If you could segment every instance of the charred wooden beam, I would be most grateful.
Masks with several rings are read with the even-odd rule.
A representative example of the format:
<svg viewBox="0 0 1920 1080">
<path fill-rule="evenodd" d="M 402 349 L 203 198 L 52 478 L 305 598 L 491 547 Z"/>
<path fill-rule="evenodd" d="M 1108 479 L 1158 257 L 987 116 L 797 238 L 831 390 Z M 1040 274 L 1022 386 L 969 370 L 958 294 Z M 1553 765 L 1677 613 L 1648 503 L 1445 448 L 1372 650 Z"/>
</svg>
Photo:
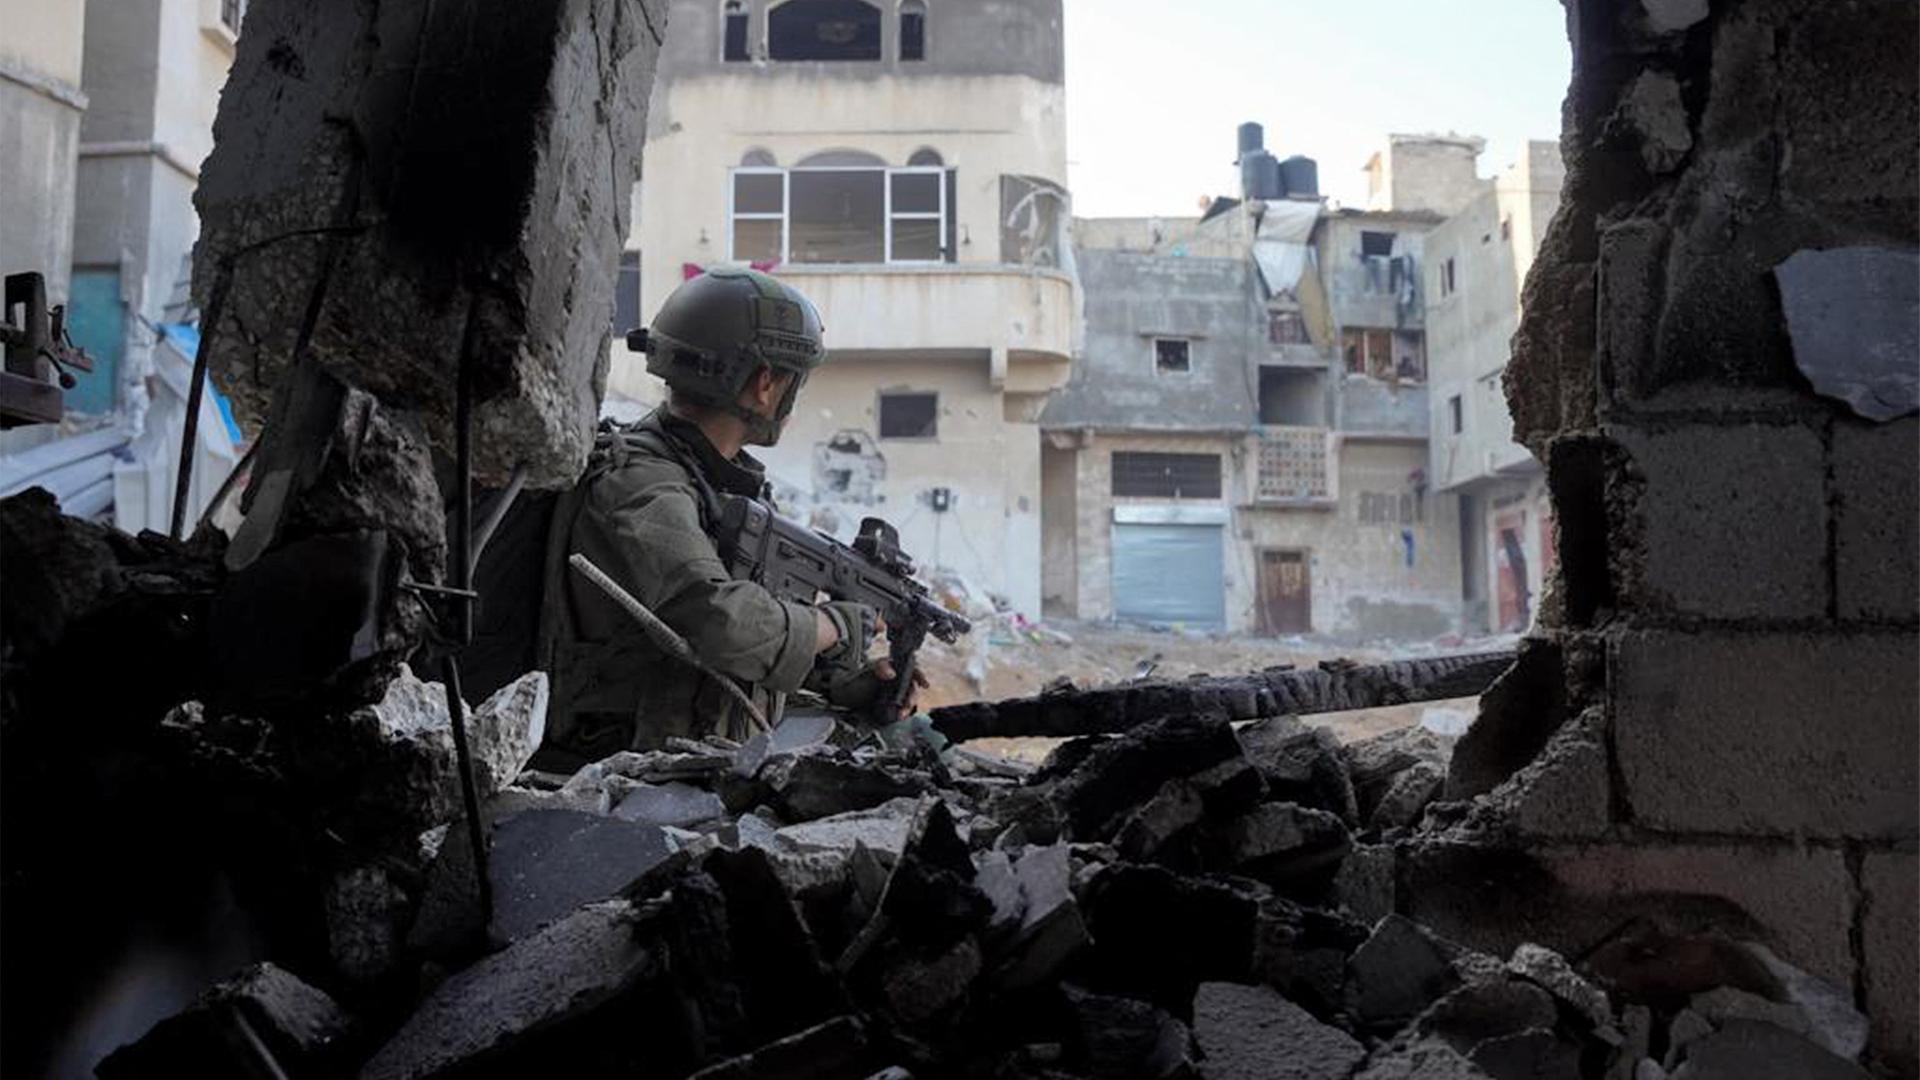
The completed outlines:
<svg viewBox="0 0 1920 1080">
<path fill-rule="evenodd" d="M 1277 715 L 1323 713 L 1478 695 L 1514 662 L 1514 651 L 1502 651 L 1392 661 L 1369 666 L 1333 660 L 1311 669 L 1275 668 L 1250 675 L 1136 683 L 1084 691 L 1071 689 L 993 703 L 974 702 L 932 710 L 933 727 L 954 741 L 1006 736 L 1066 737 L 1120 732 L 1160 718 L 1181 713 L 1206 713 L 1241 720 Z"/>
</svg>

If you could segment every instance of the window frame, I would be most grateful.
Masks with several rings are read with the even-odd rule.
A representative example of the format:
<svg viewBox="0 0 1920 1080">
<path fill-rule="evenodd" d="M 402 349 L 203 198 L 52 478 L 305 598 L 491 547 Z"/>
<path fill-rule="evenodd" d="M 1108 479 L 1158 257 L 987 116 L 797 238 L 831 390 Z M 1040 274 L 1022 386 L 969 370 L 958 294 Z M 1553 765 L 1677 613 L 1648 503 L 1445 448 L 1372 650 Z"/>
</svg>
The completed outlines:
<svg viewBox="0 0 1920 1080">
<path fill-rule="evenodd" d="M 1193 347 L 1193 339 L 1185 337 L 1169 335 L 1153 335 L 1149 338 L 1150 344 L 1149 358 L 1152 365 L 1152 372 L 1155 377 L 1190 377 L 1194 372 Z M 1182 369 L 1167 369 L 1162 367 L 1160 361 L 1160 347 L 1164 343 L 1182 345 L 1186 366 Z"/>
<path fill-rule="evenodd" d="M 728 262 L 747 262 L 736 255 L 735 222 L 739 220 L 778 220 L 781 224 L 781 242 L 778 262 L 783 264 L 787 263 L 791 245 L 791 226 L 790 219 L 791 197 L 790 183 L 787 175 L 791 170 L 778 166 L 734 166 L 728 169 L 727 192 L 726 248 Z M 737 189 L 736 178 L 741 175 L 774 175 L 781 176 L 781 209 L 779 213 L 756 212 L 741 212 L 736 209 Z"/>
<path fill-rule="evenodd" d="M 722 64 L 752 62 L 752 39 L 753 13 L 747 0 L 719 0 L 721 13 L 719 49 L 719 59 Z M 737 58 L 729 56 L 727 51 L 729 26 L 730 21 L 736 17 L 743 20 L 742 55 Z"/>
<path fill-rule="evenodd" d="M 854 263 L 794 263 L 791 256 L 792 222 L 792 173 L 877 172 L 882 174 L 881 226 L 882 232 L 882 265 L 938 265 L 947 263 L 952 241 L 949 226 L 950 169 L 946 166 L 859 166 L 733 166 L 728 169 L 727 188 L 726 248 L 728 261 L 741 262 L 735 250 L 735 221 L 740 220 L 777 220 L 781 222 L 780 264 L 831 266 L 836 265 L 873 265 Z M 779 213 L 738 211 L 735 203 L 737 192 L 736 177 L 744 174 L 781 175 L 782 208 Z M 896 221 L 937 221 L 939 242 L 933 258 L 927 259 L 894 258 L 894 225 Z M 929 175 L 935 178 L 939 204 L 936 211 L 893 211 L 893 177 L 899 174 Z"/>
<path fill-rule="evenodd" d="M 1225 456 L 1218 452 L 1192 451 L 1131 450 L 1115 448 L 1108 455 L 1108 498 L 1113 499 L 1149 499 L 1183 501 L 1217 502 L 1226 499 Z M 1172 462 L 1162 465 L 1170 482 L 1169 493 L 1129 491 L 1120 491 L 1123 471 L 1130 474 L 1129 479 L 1136 479 L 1139 474 L 1133 470 L 1123 470 L 1119 460 L 1123 458 L 1208 459 L 1212 468 L 1209 481 L 1201 493 L 1186 492 L 1180 486 Z M 1144 466 L 1146 462 L 1135 462 L 1135 466 Z"/>
<path fill-rule="evenodd" d="M 930 53 L 929 42 L 929 32 L 930 14 L 926 0 L 900 0 L 895 11 L 896 32 L 895 39 L 895 63 L 923 63 Z M 916 15 L 920 22 L 920 51 L 918 56 L 910 57 L 905 55 L 905 30 L 906 20 L 909 15 Z M 917 10 L 909 11 L 910 6 Z"/>
<path fill-rule="evenodd" d="M 1462 393 L 1449 396 L 1448 402 L 1451 426 L 1451 434 L 1459 435 L 1464 433 L 1464 423 L 1465 407 Z"/>
<path fill-rule="evenodd" d="M 874 420 L 874 436 L 877 441 L 922 443 L 935 443 L 939 441 L 940 418 L 941 414 L 940 393 L 936 390 L 900 389 L 876 390 Z M 922 398 L 932 399 L 932 433 L 927 435 L 887 435 L 884 429 L 884 403 L 889 398 Z"/>
<path fill-rule="evenodd" d="M 773 55 L 773 38 L 771 22 L 774 12 L 794 0 L 768 0 L 760 9 L 760 14 L 764 59 L 771 63 L 835 63 L 868 64 L 888 62 L 887 46 L 888 42 L 887 26 L 889 7 L 879 0 L 859 0 L 878 12 L 879 32 L 878 56 L 870 57 L 827 59 L 812 59 L 778 58 Z"/>
<path fill-rule="evenodd" d="M 220 26 L 237 39 L 244 21 L 248 5 L 248 0 L 218 0 L 218 18 Z"/>
</svg>

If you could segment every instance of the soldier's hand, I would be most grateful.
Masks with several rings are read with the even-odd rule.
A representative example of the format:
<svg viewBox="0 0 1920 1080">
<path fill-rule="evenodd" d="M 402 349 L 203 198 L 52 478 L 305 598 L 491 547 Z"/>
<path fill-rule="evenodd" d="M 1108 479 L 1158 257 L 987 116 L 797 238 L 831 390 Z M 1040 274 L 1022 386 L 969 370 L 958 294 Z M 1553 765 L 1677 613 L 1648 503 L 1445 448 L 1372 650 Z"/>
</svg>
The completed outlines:
<svg viewBox="0 0 1920 1080">
<path fill-rule="evenodd" d="M 911 684 L 907 697 L 898 710 L 898 718 L 903 719 L 919 712 L 919 691 L 928 688 L 930 684 L 922 669 L 916 665 L 913 670 Z M 873 671 L 882 684 L 891 684 L 897 676 L 890 659 L 882 657 L 873 663 Z"/>
<path fill-rule="evenodd" d="M 821 659 L 831 664 L 853 667 L 863 662 L 878 631 L 880 620 L 875 609 L 867 605 L 849 601 L 832 601 L 819 605 L 816 609 L 832 626 L 835 633 L 832 640 L 823 639 L 819 654 Z"/>
</svg>

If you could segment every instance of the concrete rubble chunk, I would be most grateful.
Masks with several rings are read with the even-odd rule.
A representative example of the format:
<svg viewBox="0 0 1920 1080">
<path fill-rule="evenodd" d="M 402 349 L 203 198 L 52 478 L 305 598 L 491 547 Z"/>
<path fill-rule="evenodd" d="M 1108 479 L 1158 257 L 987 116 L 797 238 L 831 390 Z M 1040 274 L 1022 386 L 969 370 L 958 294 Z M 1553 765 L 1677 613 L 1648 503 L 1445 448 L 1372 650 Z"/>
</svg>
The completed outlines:
<svg viewBox="0 0 1920 1080">
<path fill-rule="evenodd" d="M 1865 1080 L 1870 1074 L 1860 1066 L 1835 1055 L 1797 1035 L 1769 1023 L 1737 1019 L 1688 1043 L 1681 1063 L 1671 1073 L 1673 1080 Z"/>
<path fill-rule="evenodd" d="M 649 825 L 683 827 L 723 817 L 726 811 L 720 797 L 710 791 L 677 781 L 662 784 L 643 784 L 626 795 L 612 811 L 614 817 Z"/>
<path fill-rule="evenodd" d="M 1405 917 L 1395 914 L 1382 919 L 1348 961 L 1349 983 L 1354 1014 L 1369 1026 L 1396 1027 L 1413 1017 L 1462 983 L 1452 961 L 1456 949 Z"/>
<path fill-rule="evenodd" d="M 918 803 L 916 799 L 903 797 L 890 800 L 870 809 L 848 812 L 779 828 L 774 833 L 775 843 L 783 849 L 802 852 L 827 850 L 850 852 L 857 845 L 863 845 L 870 850 L 896 856 L 904 849 Z"/>
<path fill-rule="evenodd" d="M 240 1028 L 243 1023 L 291 1076 L 335 1075 L 344 1064 L 340 1056 L 353 1032 L 353 1020 L 327 995 L 271 963 L 259 963 L 214 986 L 183 1011 L 159 1022 L 138 1040 L 114 1051 L 99 1063 L 95 1073 L 103 1080 L 121 1080 L 222 1074 L 251 1075 L 258 1059 L 242 1049 L 246 1043 Z"/>
<path fill-rule="evenodd" d="M 1657 33 L 1670 33 L 1686 29 L 1706 18 L 1709 13 L 1709 0 L 1641 0 L 1650 28 Z"/>
<path fill-rule="evenodd" d="M 1236 732 L 1248 757 L 1260 771 L 1274 800 L 1294 802 L 1338 815 L 1351 826 L 1360 824 L 1358 807 L 1346 760 L 1337 737 L 1328 729 L 1305 724 L 1292 716 L 1279 716 L 1258 720 L 1241 728 Z"/>
<path fill-rule="evenodd" d="M 873 1066 L 866 1028 L 856 1016 L 837 1017 L 770 1043 L 750 1053 L 709 1066 L 692 1075 L 688 1080 L 841 1080 L 845 1077 L 861 1075 Z"/>
<path fill-rule="evenodd" d="M 1446 770 L 1436 763 L 1419 762 L 1397 775 L 1376 806 L 1369 822 L 1370 828 L 1381 831 L 1408 827 L 1417 823 L 1426 807 L 1438 797 L 1446 781 Z"/>
<path fill-rule="evenodd" d="M 493 922 L 489 932 L 497 942 L 514 942 L 583 905 L 615 896 L 669 856 L 673 850 L 662 830 L 655 826 L 568 811 L 532 811 L 501 822 L 490 843 L 489 868 L 493 899 Z"/>
<path fill-rule="evenodd" d="M 1260 898 L 1257 905 L 1254 975 L 1322 1019 L 1349 1012 L 1346 989 L 1347 963 L 1354 952 L 1370 936 L 1366 925 L 1333 913 L 1297 904 L 1275 895 Z"/>
<path fill-rule="evenodd" d="M 1785 962 L 1767 947 L 1747 941 L 1742 947 L 1762 963 L 1778 983 L 1780 997 L 1806 1019 L 1806 1036 L 1835 1054 L 1856 1061 L 1868 1046 L 1870 1020 L 1854 1007 L 1850 994 L 1829 982 Z"/>
<path fill-rule="evenodd" d="M 1365 1049 L 1348 1034 L 1321 1022 L 1268 987 L 1212 982 L 1200 984 L 1194 1000 L 1194 1036 L 1203 1054 L 1199 1072 L 1205 1080 L 1345 1080 L 1365 1057 Z"/>
<path fill-rule="evenodd" d="M 1427 762 L 1444 767 L 1450 752 L 1439 737 L 1419 726 L 1411 726 L 1353 742 L 1344 746 L 1343 751 L 1356 800 L 1358 819 L 1364 821 L 1370 818 L 1398 775 L 1419 762 Z"/>
<path fill-rule="evenodd" d="M 1505 1080 L 1510 1077 L 1532 1080 L 1580 1080 L 1580 1046 L 1560 1037 L 1551 1028 L 1535 1028 L 1523 1032 L 1491 1038 L 1475 1046 L 1467 1056 L 1471 1062 L 1497 1080 Z"/>
<path fill-rule="evenodd" d="M 791 753 L 826 742 L 834 733 L 837 724 L 832 717 L 823 715 L 789 714 L 772 731 L 755 733 L 734 752 L 732 764 L 736 774 L 745 777 L 755 776 L 766 761 L 775 756 Z"/>
<path fill-rule="evenodd" d="M 1633 81 L 1622 98 L 1616 115 L 1623 127 L 1631 132 L 1637 142 L 1642 162 L 1650 173 L 1663 174 L 1675 170 L 1694 146 L 1688 113 L 1681 96 L 1679 84 L 1671 74 L 1655 71 L 1642 71 Z"/>
<path fill-rule="evenodd" d="M 1681 1008 L 1667 1024 L 1667 1050 L 1662 1066 L 1671 1072 L 1683 1058 L 1690 1044 L 1713 1033 L 1714 1028 L 1711 1022 L 1690 1008 Z"/>
<path fill-rule="evenodd" d="M 1355 1074 L 1354 1080 L 1495 1080 L 1471 1061 L 1443 1042 L 1420 1040 L 1405 1045 L 1393 1044 L 1374 1054 L 1359 1073 Z"/>
<path fill-rule="evenodd" d="M 1883 422 L 1920 409 L 1920 373 L 1912 359 L 1920 350 L 1920 254 L 1907 250 L 1857 246 L 1798 251 L 1774 267 L 1795 364 L 1817 393 L 1846 403 L 1860 418 Z"/>
<path fill-rule="evenodd" d="M 885 763 L 856 761 L 842 752 L 819 747 L 770 758 L 760 769 L 759 777 L 773 792 L 781 812 L 791 820 L 805 821 L 873 808 L 894 799 L 915 797 L 930 791 L 933 784 L 925 774 Z"/>
<path fill-rule="evenodd" d="M 1371 925 L 1394 910 L 1396 857 L 1391 846 L 1356 844 L 1343 859 L 1333 882 L 1333 899 L 1352 916 Z"/>
<path fill-rule="evenodd" d="M 1126 818 L 1115 835 L 1114 844 L 1123 857 L 1139 861 L 1150 861 L 1177 836 L 1201 821 L 1206 813 L 1200 790 L 1182 777 L 1164 783 L 1156 794 Z"/>
<path fill-rule="evenodd" d="M 1240 745 L 1226 720 L 1215 717 L 1181 715 L 1153 722 L 1096 745 L 1054 788 L 1053 796 L 1077 841 L 1103 840 L 1112 837 L 1128 814 L 1148 800 L 1169 780 L 1189 776 L 1243 757 Z"/>
<path fill-rule="evenodd" d="M 1156 1080 L 1182 1075 L 1189 1066 L 1188 1047 L 1190 1036 L 1186 1026 L 1163 1010 L 1140 1000 L 1089 993 L 1068 985 L 1062 989 L 1078 1029 L 1082 1072 L 1087 1075 L 1120 1080 Z"/>
<path fill-rule="evenodd" d="M 1213 831 L 1218 866 L 1236 868 L 1241 872 L 1276 885 L 1305 880 L 1330 879 L 1350 845 L 1349 834 L 1340 819 L 1331 814 L 1290 803 L 1267 803 L 1240 817 L 1224 822 Z"/>
<path fill-rule="evenodd" d="M 1090 941 L 1083 915 L 1071 889 L 1071 866 L 1069 845 L 1063 842 L 1043 847 L 1029 847 L 1013 865 L 1013 874 L 1019 885 L 1022 918 L 1017 932 L 1003 951 L 1004 958 L 996 975 L 998 985 L 1011 991 L 1031 986 L 1055 975 L 1067 961 Z"/>
<path fill-rule="evenodd" d="M 1161 867 L 1121 863 L 1095 873 L 1079 894 L 1091 938 L 1099 944 L 1094 958 L 1103 976 L 1118 986 L 1141 992 L 1195 985 L 1210 980 L 1243 981 L 1251 976 L 1255 958 L 1262 889 L 1247 881 L 1181 877 Z"/>
<path fill-rule="evenodd" d="M 1612 1009 L 1605 993 L 1576 972 L 1563 956 L 1545 947 L 1525 942 L 1516 948 L 1507 963 L 1507 970 L 1546 989 L 1557 999 L 1581 1015 L 1596 1029 L 1610 1026 L 1614 1019 Z"/>
<path fill-rule="evenodd" d="M 386 975 L 399 960 L 412 910 L 406 894 L 383 866 L 376 865 L 355 868 L 334 877 L 325 897 L 325 912 L 330 953 L 336 970 L 351 982 L 368 982 Z"/>
<path fill-rule="evenodd" d="M 1523 980 L 1500 978 L 1461 986 L 1443 996 L 1417 1018 L 1414 1026 L 1421 1035 L 1440 1039 L 1464 1054 L 1490 1040 L 1554 1027 L 1559 1015 L 1552 997 L 1541 988 Z"/>
<path fill-rule="evenodd" d="M 584 1019 L 642 981 L 656 968 L 656 959 L 638 940 L 639 908 L 619 900 L 588 906 L 454 975 L 428 995 L 412 1015 L 363 1068 L 361 1080 L 419 1080 L 494 1060 L 537 1032 L 552 1033 L 555 1028 Z"/>
</svg>

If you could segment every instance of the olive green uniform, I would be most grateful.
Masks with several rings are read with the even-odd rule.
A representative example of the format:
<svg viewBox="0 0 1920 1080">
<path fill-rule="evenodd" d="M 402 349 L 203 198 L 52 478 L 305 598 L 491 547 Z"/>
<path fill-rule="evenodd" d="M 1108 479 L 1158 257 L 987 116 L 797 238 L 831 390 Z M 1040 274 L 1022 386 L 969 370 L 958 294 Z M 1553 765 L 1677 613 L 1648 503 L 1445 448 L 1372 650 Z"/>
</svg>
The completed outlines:
<svg viewBox="0 0 1920 1080">
<path fill-rule="evenodd" d="M 633 425 L 602 432 L 582 482 L 558 505 L 551 538 L 542 643 L 554 684 L 549 716 L 548 745 L 592 759 L 623 749 L 658 747 L 668 736 L 716 733 L 739 739 L 746 734 L 746 718 L 713 679 L 652 645 L 632 618 L 589 582 L 565 569 L 568 555 L 582 553 L 684 637 L 707 666 L 744 684 L 766 713 L 773 693 L 797 690 L 812 670 L 818 644 L 815 608 L 777 598 L 761 585 L 731 577 L 705 524 L 710 507 L 707 491 L 763 497 L 764 467 L 744 452 L 731 461 L 720 456 L 697 426 L 662 409 Z"/>
</svg>

